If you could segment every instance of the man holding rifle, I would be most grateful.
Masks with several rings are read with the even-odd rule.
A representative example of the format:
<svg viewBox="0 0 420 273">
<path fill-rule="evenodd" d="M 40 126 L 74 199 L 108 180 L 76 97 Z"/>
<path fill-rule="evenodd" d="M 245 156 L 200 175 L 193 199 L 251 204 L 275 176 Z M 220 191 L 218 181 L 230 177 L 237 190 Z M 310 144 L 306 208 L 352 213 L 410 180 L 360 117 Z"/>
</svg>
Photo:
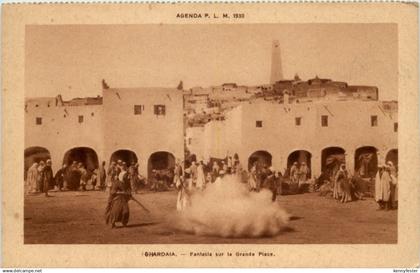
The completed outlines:
<svg viewBox="0 0 420 273">
<path fill-rule="evenodd" d="M 119 167 L 120 168 L 120 172 L 118 176 L 118 179 L 113 182 L 111 189 L 105 214 L 106 224 L 111 224 L 111 228 L 115 228 L 115 223 L 120 222 L 124 227 L 127 226 L 129 218 L 129 210 L 128 201 L 133 200 L 138 204 L 145 210 L 148 212 L 150 211 L 142 205 L 139 201 L 133 198 L 131 192 L 130 177 L 127 171 L 127 166 L 124 161 Z"/>
</svg>

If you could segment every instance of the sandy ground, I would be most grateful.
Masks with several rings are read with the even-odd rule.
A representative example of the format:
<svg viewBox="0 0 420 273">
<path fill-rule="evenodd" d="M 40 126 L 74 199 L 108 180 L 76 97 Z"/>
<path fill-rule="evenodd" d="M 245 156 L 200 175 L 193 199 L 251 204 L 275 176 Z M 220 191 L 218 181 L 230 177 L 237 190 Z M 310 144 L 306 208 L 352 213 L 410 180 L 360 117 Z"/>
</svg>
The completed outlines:
<svg viewBox="0 0 420 273">
<path fill-rule="evenodd" d="M 51 192 L 52 197 L 47 198 L 43 195 L 25 196 L 24 229 L 25 243 L 30 244 L 124 244 L 201 243 L 246 243 L 253 244 L 257 243 L 268 244 L 286 243 L 291 244 L 308 243 L 356 243 L 360 244 L 373 243 L 397 243 L 397 211 L 376 211 L 377 207 L 372 198 L 361 201 L 344 204 L 338 203 L 331 198 L 321 197 L 316 193 L 310 193 L 298 195 L 280 196 L 278 201 L 293 217 L 289 227 L 275 237 L 253 238 L 226 238 L 198 236 L 174 229 L 169 216 L 175 215 L 176 191 L 154 193 L 150 192 L 141 193 L 134 196 L 151 210 L 152 214 L 147 214 L 134 202 L 130 201 L 130 221 L 128 227 L 112 229 L 104 223 L 103 215 L 107 200 L 107 195 L 103 192 L 92 191 L 88 192 Z"/>
</svg>

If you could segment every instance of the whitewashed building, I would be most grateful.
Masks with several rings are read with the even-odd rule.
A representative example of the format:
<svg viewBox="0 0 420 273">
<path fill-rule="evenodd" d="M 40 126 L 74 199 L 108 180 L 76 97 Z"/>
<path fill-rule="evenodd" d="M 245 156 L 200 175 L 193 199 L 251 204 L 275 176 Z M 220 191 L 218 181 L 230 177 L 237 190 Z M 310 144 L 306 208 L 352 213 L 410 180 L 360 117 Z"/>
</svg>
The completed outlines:
<svg viewBox="0 0 420 273">
<path fill-rule="evenodd" d="M 39 161 L 48 157 L 52 159 L 54 172 L 64 163 L 69 164 L 73 161 L 83 162 L 87 168 L 93 170 L 103 161 L 109 162 L 120 159 L 128 163 L 139 162 L 141 174 L 149 174 L 152 168 L 160 169 L 173 166 L 176 158 L 184 159 L 183 103 L 182 90 L 167 88 L 108 88 L 103 90 L 103 97 L 75 99 L 65 102 L 59 96 L 55 98 L 30 98 L 26 100 L 25 113 L 25 169 L 35 160 Z"/>
<path fill-rule="evenodd" d="M 359 156 L 364 153 L 374 153 L 374 166 L 387 160 L 398 162 L 398 116 L 397 102 L 383 102 L 372 100 L 349 99 L 345 100 L 329 100 L 311 102 L 286 104 L 270 102 L 259 100 L 243 104 L 225 114 L 225 120 L 211 121 L 204 126 L 204 137 L 196 142 L 204 146 L 201 156 L 205 158 L 224 158 L 228 155 L 238 154 L 241 162 L 246 166 L 257 158 L 263 158 L 266 162 L 282 172 L 294 162 L 305 161 L 311 166 L 313 176 L 318 176 L 324 168 L 328 155 L 340 153 L 345 155 L 347 167 L 352 171 L 358 168 Z"/>
</svg>

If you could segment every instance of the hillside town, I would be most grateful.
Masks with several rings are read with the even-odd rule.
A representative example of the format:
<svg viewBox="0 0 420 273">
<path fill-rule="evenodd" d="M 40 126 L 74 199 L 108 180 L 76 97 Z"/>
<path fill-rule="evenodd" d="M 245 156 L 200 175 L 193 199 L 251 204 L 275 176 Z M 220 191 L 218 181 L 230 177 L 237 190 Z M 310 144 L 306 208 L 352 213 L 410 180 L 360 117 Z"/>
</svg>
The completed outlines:
<svg viewBox="0 0 420 273">
<path fill-rule="evenodd" d="M 270 191 L 270 199 L 274 202 L 282 195 L 313 193 L 344 203 L 372 198 L 380 211 L 398 208 L 398 101 L 380 101 L 380 90 L 374 86 L 354 85 L 339 79 L 331 79 L 318 76 L 304 80 L 297 74 L 291 79 L 284 78 L 282 73 L 279 42 L 273 40 L 271 82 L 253 86 L 230 82 L 212 86 L 184 88 L 183 80 L 174 88 L 148 87 L 119 88 L 102 79 L 102 96 L 66 99 L 59 95 L 55 97 L 27 98 L 25 102 L 25 191 L 28 196 L 43 193 L 47 197 L 56 192 L 103 191 L 112 195 L 129 189 L 130 198 L 141 192 L 177 191 L 176 209 L 181 212 L 188 207 L 194 192 L 204 192 L 208 186 L 219 183 L 228 177 L 234 177 L 251 192 L 258 193 L 264 189 Z M 129 218 L 114 218 L 111 198 L 107 208 L 107 221 L 115 228 L 115 222 L 121 221 L 125 227 Z M 125 211 L 129 199 L 123 197 L 120 209 Z"/>
</svg>

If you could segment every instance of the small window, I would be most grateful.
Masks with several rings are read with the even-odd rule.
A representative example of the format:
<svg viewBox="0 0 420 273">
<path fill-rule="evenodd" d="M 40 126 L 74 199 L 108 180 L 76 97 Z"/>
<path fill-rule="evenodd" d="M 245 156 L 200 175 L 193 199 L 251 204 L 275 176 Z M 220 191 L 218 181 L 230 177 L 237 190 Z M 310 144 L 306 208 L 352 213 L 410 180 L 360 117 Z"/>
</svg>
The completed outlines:
<svg viewBox="0 0 420 273">
<path fill-rule="evenodd" d="M 35 107 L 39 107 L 38 103 L 37 105 L 36 103 Z"/>
<path fill-rule="evenodd" d="M 134 105 L 134 115 L 141 115 L 144 109 L 144 105 Z"/>
<path fill-rule="evenodd" d="M 322 127 L 328 127 L 328 116 L 326 115 L 322 115 L 321 118 L 321 123 Z"/>
<path fill-rule="evenodd" d="M 154 105 L 154 114 L 159 116 L 160 115 L 165 115 L 166 113 L 166 109 L 165 105 Z"/>
<path fill-rule="evenodd" d="M 40 117 L 36 117 L 36 125 L 41 125 L 42 123 L 42 118 Z"/>
<path fill-rule="evenodd" d="M 91 114 L 92 118 L 94 116 L 94 112 L 92 112 Z"/>
<path fill-rule="evenodd" d="M 84 119 L 84 116 L 83 115 L 79 115 L 78 117 L 78 121 L 79 123 L 83 123 Z"/>
<path fill-rule="evenodd" d="M 394 132 L 398 132 L 398 124 L 396 121 L 394 124 Z"/>
<path fill-rule="evenodd" d="M 257 128 L 261 128 L 263 125 L 261 120 L 257 120 L 256 122 L 256 126 Z"/>
<path fill-rule="evenodd" d="M 374 116 L 371 116 L 371 126 L 373 127 L 377 127 L 378 125 L 378 118 L 375 114 Z"/>
<path fill-rule="evenodd" d="M 302 118 L 300 117 L 296 117 L 295 120 L 295 124 L 296 126 L 300 126 L 301 124 Z"/>
<path fill-rule="evenodd" d="M 192 138 L 188 138 L 188 145 L 191 145 L 192 141 Z"/>
</svg>

